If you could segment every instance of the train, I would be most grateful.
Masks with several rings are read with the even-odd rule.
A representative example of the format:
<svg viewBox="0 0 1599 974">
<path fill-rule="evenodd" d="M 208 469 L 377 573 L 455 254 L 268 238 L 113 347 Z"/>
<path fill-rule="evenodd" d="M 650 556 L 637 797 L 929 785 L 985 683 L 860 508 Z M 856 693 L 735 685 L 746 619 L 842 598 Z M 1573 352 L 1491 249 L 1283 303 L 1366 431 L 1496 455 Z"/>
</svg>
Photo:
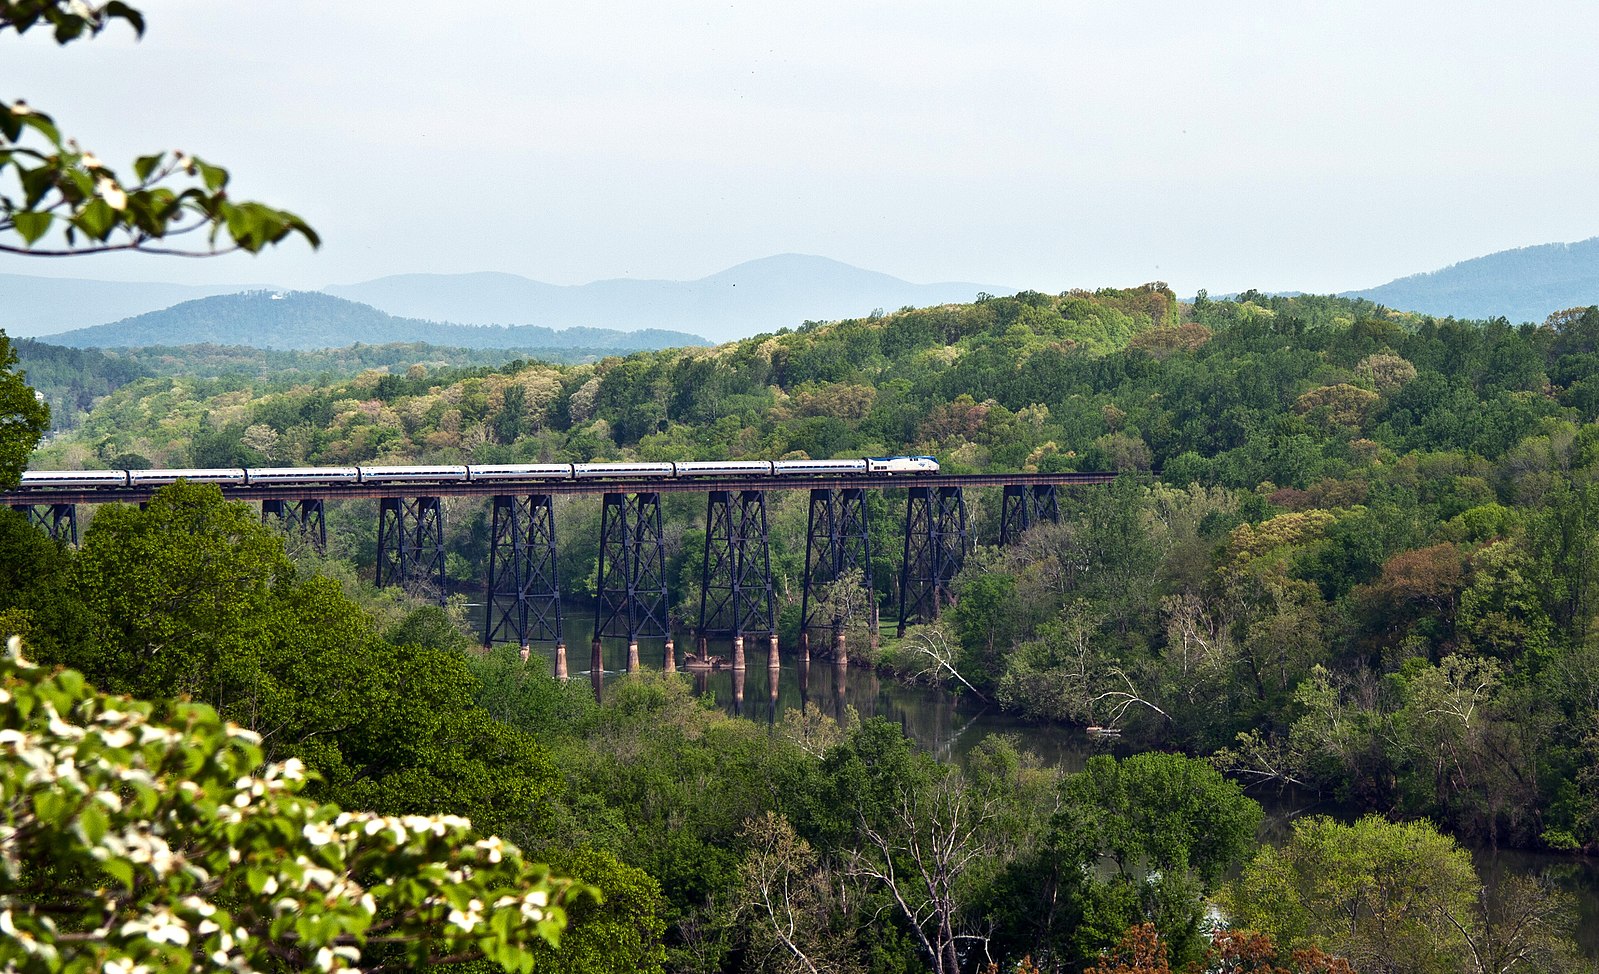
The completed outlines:
<svg viewBox="0 0 1599 974">
<path fill-rule="evenodd" d="M 207 468 L 123 470 L 27 471 L 22 474 L 22 489 L 47 488 L 101 489 L 155 487 L 182 480 L 238 487 L 311 486 L 418 483 L 529 482 L 560 480 L 616 480 L 751 477 L 795 478 L 862 475 L 923 475 L 939 473 L 939 462 L 932 456 L 897 456 L 826 460 L 767 460 L 445 465 L 380 465 L 262 468 Z"/>
</svg>

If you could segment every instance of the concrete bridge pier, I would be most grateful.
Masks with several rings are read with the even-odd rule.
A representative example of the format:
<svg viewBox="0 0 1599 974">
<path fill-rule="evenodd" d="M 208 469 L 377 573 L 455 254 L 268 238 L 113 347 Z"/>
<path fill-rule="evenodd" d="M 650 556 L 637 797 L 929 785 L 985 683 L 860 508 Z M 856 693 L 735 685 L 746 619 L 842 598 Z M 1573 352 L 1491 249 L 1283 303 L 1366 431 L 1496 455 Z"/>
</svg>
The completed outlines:
<svg viewBox="0 0 1599 974">
<path fill-rule="evenodd" d="M 668 673 L 673 673 L 677 672 L 677 666 L 675 660 L 675 649 L 674 640 L 669 636 L 665 641 L 664 647 L 663 672 Z"/>
<path fill-rule="evenodd" d="M 742 634 L 735 634 L 732 641 L 733 668 L 737 673 L 746 670 L 746 660 L 744 638 Z"/>
<path fill-rule="evenodd" d="M 564 641 L 556 644 L 555 653 L 554 675 L 559 681 L 566 682 L 569 678 L 567 655 L 567 648 Z"/>
<path fill-rule="evenodd" d="M 640 671 L 640 667 L 639 647 L 636 639 L 631 639 L 628 644 L 628 651 L 626 668 L 626 672 L 631 675 L 636 674 Z"/>
</svg>

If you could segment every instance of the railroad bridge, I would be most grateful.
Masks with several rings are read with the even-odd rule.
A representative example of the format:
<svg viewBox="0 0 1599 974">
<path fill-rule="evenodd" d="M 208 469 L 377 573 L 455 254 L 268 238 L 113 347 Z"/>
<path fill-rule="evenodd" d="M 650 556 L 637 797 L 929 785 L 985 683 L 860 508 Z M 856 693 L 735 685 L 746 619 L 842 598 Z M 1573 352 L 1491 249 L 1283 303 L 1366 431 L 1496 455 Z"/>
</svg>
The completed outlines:
<svg viewBox="0 0 1599 974">
<path fill-rule="evenodd" d="M 873 634 L 877 631 L 866 491 L 893 488 L 906 490 L 898 611 L 899 633 L 912 621 L 934 619 L 950 597 L 949 587 L 969 548 L 964 491 L 975 486 L 1003 488 L 999 543 L 1006 544 L 1036 522 L 1058 519 L 1058 488 L 1109 484 L 1114 473 L 900 474 L 866 472 L 800 477 L 741 476 L 496 480 L 489 481 L 274 484 L 267 469 L 259 484 L 221 483 L 225 498 L 260 503 L 263 520 L 303 534 L 319 549 L 326 545 L 325 502 L 364 498 L 379 500 L 377 585 L 429 585 L 442 596 L 445 590 L 444 497 L 490 497 L 492 512 L 483 645 L 554 643 L 556 676 L 567 677 L 562 590 L 556 567 L 557 535 L 552 499 L 559 495 L 600 494 L 602 507 L 598 581 L 591 644 L 592 674 L 601 673 L 601 637 L 626 638 L 629 672 L 638 670 L 640 638 L 665 638 L 664 670 L 676 671 L 677 656 L 667 615 L 668 599 L 660 495 L 687 492 L 706 494 L 706 542 L 696 639 L 702 662 L 707 638 L 731 638 L 734 672 L 746 668 L 745 637 L 766 638 L 769 668 L 779 666 L 776 606 L 768 548 L 767 493 L 776 490 L 808 490 L 809 506 L 798 653 L 808 662 L 813 630 L 831 634 L 835 660 L 847 665 L 843 617 L 824 618 L 819 589 L 854 569 L 862 572 Z M 63 543 L 77 544 L 77 505 L 149 502 L 157 484 L 31 487 L 0 493 L 0 504 L 9 505 Z"/>
</svg>

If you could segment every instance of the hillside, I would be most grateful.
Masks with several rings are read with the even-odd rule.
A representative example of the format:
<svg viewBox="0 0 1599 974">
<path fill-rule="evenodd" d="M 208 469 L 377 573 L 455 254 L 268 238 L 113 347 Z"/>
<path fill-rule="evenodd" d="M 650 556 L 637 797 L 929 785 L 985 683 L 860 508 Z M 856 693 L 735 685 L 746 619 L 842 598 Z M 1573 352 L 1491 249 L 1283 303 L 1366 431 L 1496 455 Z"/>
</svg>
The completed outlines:
<svg viewBox="0 0 1599 974">
<path fill-rule="evenodd" d="M 52 428 L 58 431 L 75 427 L 100 399 L 137 379 L 170 376 L 204 379 L 228 378 L 236 382 L 329 383 L 374 370 L 396 374 L 422 369 L 432 375 L 440 370 L 500 366 L 530 357 L 528 352 L 511 349 L 459 349 L 416 343 L 348 346 L 336 349 L 296 351 L 220 345 L 153 346 L 110 350 L 72 348 L 30 339 L 20 339 L 12 343 L 27 382 L 50 405 Z M 600 357 L 590 349 L 542 349 L 536 357 L 542 361 L 571 364 Z"/>
<path fill-rule="evenodd" d="M 706 343 L 696 335 L 653 329 L 630 332 L 582 327 L 558 330 L 534 325 L 506 327 L 478 326 L 396 317 L 369 306 L 318 292 L 287 292 L 262 290 L 203 298 L 107 324 L 47 336 L 50 343 L 75 347 L 116 348 L 199 344 L 242 345 L 259 348 L 309 350 L 365 344 L 416 342 L 459 348 L 498 348 L 526 350 L 579 349 L 609 354 Z"/>
<path fill-rule="evenodd" d="M 1397 309 L 1467 319 L 1485 319 L 1502 316 L 1513 322 L 1541 322 L 1552 312 L 1599 303 L 1599 236 L 1575 243 L 1553 243 L 1504 251 L 1464 261 L 1439 270 L 1405 277 L 1374 288 L 1347 292 L 1343 296 L 1365 298 Z"/>
<path fill-rule="evenodd" d="M 746 262 L 716 274 L 694 281 L 613 279 L 574 286 L 552 285 L 509 274 L 487 273 L 452 275 L 413 274 L 387 277 L 359 284 L 327 286 L 325 292 L 365 303 L 397 315 L 480 324 L 529 323 L 553 327 L 588 325 L 627 329 L 662 328 L 688 331 L 722 341 L 796 325 L 808 319 L 827 320 L 863 316 L 875 310 L 971 301 L 979 292 L 1009 293 L 1015 289 L 964 282 L 917 284 L 822 257 L 787 254 Z"/>
<path fill-rule="evenodd" d="M 1179 306 L 1168 288 L 1153 286 L 1051 295 L 1037 293 L 811 325 L 710 348 L 669 349 L 579 365 L 367 372 L 345 380 L 141 378 L 110 393 L 78 427 L 36 452 L 35 467 L 480 462 L 935 455 L 947 471 L 1118 470 L 1148 475 L 1061 497 L 1061 521 L 1008 548 L 975 550 L 958 576 L 940 635 L 962 677 L 997 704 L 1033 717 L 1118 727 L 1135 746 L 1205 755 L 1248 780 L 1295 783 L 1360 808 L 1430 819 L 1463 838 L 1506 845 L 1599 850 L 1599 739 L 1593 735 L 1599 679 L 1593 635 L 1599 622 L 1599 307 L 1563 317 L 1549 328 L 1427 318 L 1345 298 L 1260 296 Z M 693 619 L 704 533 L 695 497 L 667 502 L 672 611 Z M 889 619 L 902 557 L 904 500 L 884 492 L 869 502 L 874 592 Z M 482 591 L 489 511 L 479 502 L 453 506 L 448 572 L 458 589 Z M 560 576 L 591 595 L 600 505 L 574 502 L 561 511 Z M 808 494 L 775 490 L 770 515 L 773 572 L 794 580 L 804 566 Z M 333 531 L 335 551 L 371 572 L 373 521 L 356 507 Z M 998 536 L 998 490 L 966 492 L 972 538 L 987 545 Z M 876 662 L 917 672 L 925 663 L 885 636 Z M 1472 708 L 1473 733 L 1436 712 L 1460 699 Z M 790 585 L 778 617 L 792 641 L 799 607 Z M 871 640 L 851 629 L 851 656 L 873 660 Z"/>
</svg>

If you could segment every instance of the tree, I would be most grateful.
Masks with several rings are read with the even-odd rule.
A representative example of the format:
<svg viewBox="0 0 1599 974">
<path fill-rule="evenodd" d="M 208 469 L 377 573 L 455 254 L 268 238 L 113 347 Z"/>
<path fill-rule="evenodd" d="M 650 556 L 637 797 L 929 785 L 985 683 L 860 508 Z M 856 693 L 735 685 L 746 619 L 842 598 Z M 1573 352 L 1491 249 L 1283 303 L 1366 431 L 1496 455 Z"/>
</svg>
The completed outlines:
<svg viewBox="0 0 1599 974">
<path fill-rule="evenodd" d="M 810 845 L 796 834 L 790 822 L 770 810 L 765 815 L 747 820 L 739 836 L 750 848 L 739 868 L 738 915 L 749 918 L 751 969 L 798 974 L 843 974 L 859 970 L 860 964 L 850 955 L 854 931 L 844 927 L 841 901 L 831 877 Z"/>
<path fill-rule="evenodd" d="M 849 741 L 829 752 L 822 765 L 828 780 L 826 803 L 836 817 L 826 824 L 828 838 L 842 851 L 844 873 L 861 881 L 874 893 L 885 896 L 906 923 L 934 974 L 958 974 L 964 945 L 987 939 L 975 932 L 962 895 L 969 871 L 995 856 L 999 838 L 993 825 L 1003 812 L 1003 795 L 970 786 L 966 776 L 915 752 L 896 726 L 879 719 L 866 723 Z"/>
<path fill-rule="evenodd" d="M 259 734 L 269 759 L 302 758 L 319 776 L 310 793 L 353 808 L 396 814 L 462 812 L 498 832 L 542 822 L 556 771 L 533 736 L 496 720 L 475 705 L 476 686 L 463 654 L 382 640 L 368 615 L 330 579 L 298 577 L 283 552 L 282 539 L 243 504 L 226 502 L 216 486 L 179 483 L 158 490 L 145 510 L 119 505 L 100 510 L 70 570 L 78 603 L 59 606 L 39 623 L 54 639 L 48 659 L 84 670 L 99 685 L 152 700 L 185 694 L 212 704 L 223 716 Z M 83 639 L 60 635 L 77 616 L 89 631 Z M 422 628 L 409 619 L 396 633 L 416 639 Z"/>
<path fill-rule="evenodd" d="M 213 703 L 247 689 L 260 672 L 261 646 L 272 638 L 279 594 L 287 589 L 294 574 L 280 538 L 262 525 L 246 504 L 225 502 L 218 486 L 180 482 L 160 489 L 143 510 L 127 505 L 108 505 L 98 511 L 75 563 L 73 586 L 93 620 L 93 643 L 72 648 L 60 661 L 84 671 L 98 685 L 150 699 L 188 693 Z M 345 619 L 336 628 L 346 631 L 351 620 Z"/>
<path fill-rule="evenodd" d="M 26 467 L 29 456 L 40 439 L 49 428 L 50 416 L 49 408 L 26 384 L 23 376 L 16 368 L 17 356 L 4 332 L 0 329 L 0 490 L 11 489 L 19 483 L 21 471 Z"/>
<path fill-rule="evenodd" d="M 1263 816 L 1261 807 L 1207 764 L 1180 755 L 1149 752 L 1119 761 L 1103 754 L 1089 759 L 1083 771 L 1069 777 L 1063 786 L 1061 808 L 1052 827 L 1051 847 L 1068 862 L 1079 865 L 1085 874 L 1108 868 L 1110 876 L 1086 881 L 1085 899 L 1097 925 L 1110 924 L 1110 935 L 1140 920 L 1153 921 L 1181 963 L 1197 958 L 1202 951 L 1200 926 L 1204 910 L 1202 896 L 1255 847 L 1255 835 Z"/>
<path fill-rule="evenodd" d="M 1370 972 L 1400 971 L 1443 974 L 1464 969 L 1469 962 L 1466 937 L 1453 917 L 1470 918 L 1481 886 L 1468 853 L 1426 822 L 1393 823 L 1371 814 L 1348 826 L 1319 815 L 1294 822 L 1292 838 L 1281 850 L 1266 845 L 1224 893 L 1221 903 L 1233 923 L 1266 933 L 1283 947 L 1320 947 L 1346 957 L 1359 969 Z"/>
<path fill-rule="evenodd" d="M 258 735 L 224 723 L 210 707 L 191 703 L 154 704 L 100 694 L 73 670 L 47 671 L 21 659 L 21 640 L 13 636 L 0 666 L 0 822 L 0 965 L 24 972 L 148 971 L 154 974 L 226 967 L 238 971 L 299 969 L 384 971 L 483 958 L 519 973 L 531 970 L 537 946 L 555 943 L 564 927 L 566 907 L 594 892 L 526 861 L 514 845 L 474 833 L 469 820 L 455 816 L 387 816 L 348 812 L 304 799 L 305 770 L 297 759 L 262 767 Z"/>
<path fill-rule="evenodd" d="M 190 255 L 219 254 L 238 249 L 253 253 L 296 234 L 315 247 L 321 242 L 313 229 L 295 214 L 252 201 L 233 201 L 228 192 L 228 170 L 182 152 L 160 152 L 136 158 L 128 180 L 62 133 L 52 118 L 21 101 L 0 101 L 0 252 L 42 256 L 63 256 L 121 250 Z M 79 0 L 0 0 L 0 31 L 10 29 L 22 34 L 36 27 L 51 27 L 58 45 L 96 35 L 120 19 L 142 37 L 145 25 L 142 13 L 120 0 L 92 4 Z M 168 242 L 199 232 L 204 245 L 184 248 Z"/>
</svg>

